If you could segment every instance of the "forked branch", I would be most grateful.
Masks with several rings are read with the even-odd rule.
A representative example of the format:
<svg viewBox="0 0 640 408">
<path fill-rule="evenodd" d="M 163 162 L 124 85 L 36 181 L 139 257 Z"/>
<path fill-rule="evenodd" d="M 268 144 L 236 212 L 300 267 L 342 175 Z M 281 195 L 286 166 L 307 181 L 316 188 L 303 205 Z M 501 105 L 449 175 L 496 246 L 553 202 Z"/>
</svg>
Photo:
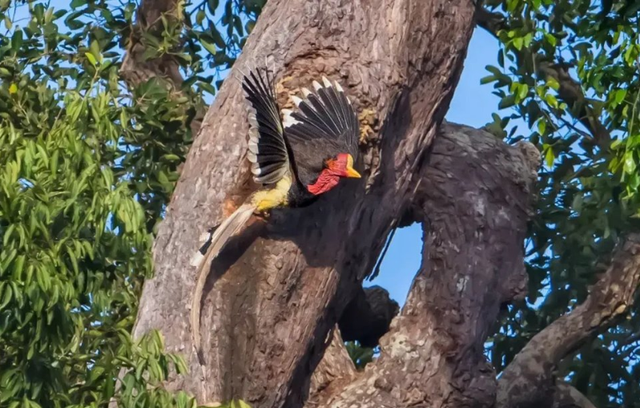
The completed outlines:
<svg viewBox="0 0 640 408">
<path fill-rule="evenodd" d="M 624 315 L 632 304 L 637 289 L 640 282 L 640 234 L 631 234 L 620 244 L 607 271 L 593 287 L 590 294 L 585 301 L 571 312 L 559 318 L 535 336 L 516 356 L 503 372 L 498 384 L 497 408 L 512 408 L 525 406 L 543 406 L 553 401 L 555 382 L 553 372 L 557 364 L 585 342 L 614 324 L 618 318 Z"/>
</svg>

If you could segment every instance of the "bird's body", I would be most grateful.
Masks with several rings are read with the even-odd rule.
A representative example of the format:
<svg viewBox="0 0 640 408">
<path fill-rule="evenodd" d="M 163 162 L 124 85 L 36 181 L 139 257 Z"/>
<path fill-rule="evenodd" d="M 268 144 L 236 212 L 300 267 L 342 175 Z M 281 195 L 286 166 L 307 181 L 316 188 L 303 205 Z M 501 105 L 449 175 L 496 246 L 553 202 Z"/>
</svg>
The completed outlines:
<svg viewBox="0 0 640 408">
<path fill-rule="evenodd" d="M 242 86 L 248 102 L 250 135 L 247 155 L 255 182 L 264 185 L 262 189 L 250 195 L 243 205 L 217 227 L 210 238 L 204 258 L 200 255 L 198 261 L 199 267 L 191 311 L 191 321 L 194 344 L 199 353 L 200 345 L 199 323 L 201 298 L 210 263 L 220 252 L 231 237 L 239 232 L 253 214 L 264 214 L 277 207 L 302 207 L 313 203 L 319 196 L 335 187 L 341 178 L 349 177 L 360 178 L 359 173 L 352 168 L 358 152 L 359 127 L 356 114 L 340 85 L 323 78 L 323 85 L 313 81 L 315 93 L 303 88 L 304 99 L 293 97 L 297 111 L 283 110 L 284 122 L 280 117 L 280 113 L 269 77 L 264 78 L 260 70 L 245 77 Z"/>
</svg>

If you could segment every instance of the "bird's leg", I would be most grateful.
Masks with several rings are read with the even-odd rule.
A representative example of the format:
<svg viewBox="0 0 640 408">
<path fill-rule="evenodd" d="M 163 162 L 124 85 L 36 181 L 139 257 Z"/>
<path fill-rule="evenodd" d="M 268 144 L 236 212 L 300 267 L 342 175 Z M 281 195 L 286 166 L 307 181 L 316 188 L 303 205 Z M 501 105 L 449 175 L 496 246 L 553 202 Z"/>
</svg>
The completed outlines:
<svg viewBox="0 0 640 408">
<path fill-rule="evenodd" d="M 254 214 L 258 218 L 266 221 L 267 220 L 270 218 L 271 214 L 271 212 L 269 211 L 258 211 L 254 212 Z"/>
</svg>

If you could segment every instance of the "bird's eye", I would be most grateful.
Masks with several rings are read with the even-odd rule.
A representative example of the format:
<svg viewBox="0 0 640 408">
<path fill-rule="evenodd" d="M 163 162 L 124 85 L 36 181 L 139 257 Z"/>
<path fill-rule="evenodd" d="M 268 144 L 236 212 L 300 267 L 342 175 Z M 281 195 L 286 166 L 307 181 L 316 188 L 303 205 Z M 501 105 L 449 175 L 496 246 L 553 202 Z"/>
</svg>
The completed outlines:
<svg viewBox="0 0 640 408">
<path fill-rule="evenodd" d="M 332 157 L 325 160 L 324 161 L 324 168 L 331 169 L 334 167 L 336 161 L 335 157 Z"/>
</svg>

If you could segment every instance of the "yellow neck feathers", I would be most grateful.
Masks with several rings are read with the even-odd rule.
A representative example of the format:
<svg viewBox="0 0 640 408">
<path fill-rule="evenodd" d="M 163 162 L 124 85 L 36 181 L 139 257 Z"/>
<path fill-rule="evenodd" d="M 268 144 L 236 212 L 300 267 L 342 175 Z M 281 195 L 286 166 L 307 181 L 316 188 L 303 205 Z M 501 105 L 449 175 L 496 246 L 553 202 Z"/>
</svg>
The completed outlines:
<svg viewBox="0 0 640 408">
<path fill-rule="evenodd" d="M 252 195 L 251 202 L 255 207 L 257 212 L 265 212 L 277 207 L 288 205 L 288 193 L 292 184 L 292 180 L 290 174 L 285 174 L 281 180 L 277 182 L 275 186 L 271 189 L 258 191 Z"/>
</svg>

